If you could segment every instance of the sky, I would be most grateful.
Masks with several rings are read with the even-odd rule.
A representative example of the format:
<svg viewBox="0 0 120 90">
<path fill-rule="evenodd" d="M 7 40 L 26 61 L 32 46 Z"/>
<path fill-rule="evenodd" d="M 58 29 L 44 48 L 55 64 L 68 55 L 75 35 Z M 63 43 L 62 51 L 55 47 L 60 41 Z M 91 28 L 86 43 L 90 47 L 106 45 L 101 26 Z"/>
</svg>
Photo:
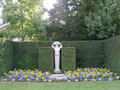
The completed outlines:
<svg viewBox="0 0 120 90">
<path fill-rule="evenodd" d="M 49 10 L 53 8 L 53 6 L 56 2 L 56 0 L 44 0 L 43 4 L 44 8 L 48 9 Z M 0 8 L 0 24 L 4 23 L 3 22 L 3 20 L 1 18 L 2 12 L 2 8 Z M 43 19 L 48 19 L 49 17 L 48 13 L 46 12 L 45 12 L 43 17 L 45 18 Z M 13 0 L 16 1 L 18 0 Z"/>
<path fill-rule="evenodd" d="M 55 8 L 53 6 L 56 2 L 57 4 L 56 0 L 44 0 L 43 5 L 46 9 L 51 10 L 49 9 Z M 46 12 L 45 12 L 43 17 L 44 19 L 48 19 L 49 17 L 48 13 Z"/>
</svg>

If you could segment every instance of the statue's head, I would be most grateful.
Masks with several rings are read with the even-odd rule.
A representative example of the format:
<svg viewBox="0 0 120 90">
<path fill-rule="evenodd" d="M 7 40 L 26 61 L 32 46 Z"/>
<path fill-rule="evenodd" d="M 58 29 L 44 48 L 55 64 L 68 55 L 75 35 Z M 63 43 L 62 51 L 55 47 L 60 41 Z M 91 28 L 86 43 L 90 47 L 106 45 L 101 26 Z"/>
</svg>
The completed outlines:
<svg viewBox="0 0 120 90">
<path fill-rule="evenodd" d="M 62 48 L 62 44 L 59 42 L 57 41 L 53 43 L 52 45 L 53 49 L 55 47 Z"/>
</svg>

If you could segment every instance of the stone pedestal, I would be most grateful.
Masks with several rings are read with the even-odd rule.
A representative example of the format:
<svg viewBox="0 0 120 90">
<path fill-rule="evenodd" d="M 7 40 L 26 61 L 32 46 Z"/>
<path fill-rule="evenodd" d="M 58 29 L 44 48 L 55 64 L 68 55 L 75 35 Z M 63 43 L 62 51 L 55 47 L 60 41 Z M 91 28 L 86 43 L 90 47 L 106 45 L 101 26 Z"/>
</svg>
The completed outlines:
<svg viewBox="0 0 120 90">
<path fill-rule="evenodd" d="M 64 74 L 51 74 L 49 77 L 50 79 L 55 80 L 67 80 L 67 76 Z"/>
</svg>

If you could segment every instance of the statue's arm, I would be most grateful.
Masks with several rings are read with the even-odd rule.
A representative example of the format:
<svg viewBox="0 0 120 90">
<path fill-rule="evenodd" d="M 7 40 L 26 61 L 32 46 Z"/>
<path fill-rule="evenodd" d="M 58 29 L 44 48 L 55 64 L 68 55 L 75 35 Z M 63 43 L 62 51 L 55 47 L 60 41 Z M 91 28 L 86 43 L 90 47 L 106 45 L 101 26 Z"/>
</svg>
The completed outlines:
<svg viewBox="0 0 120 90">
<path fill-rule="evenodd" d="M 54 44 L 53 43 L 51 47 L 54 48 Z"/>
<path fill-rule="evenodd" d="M 62 44 L 60 44 L 60 48 L 62 48 Z"/>
</svg>

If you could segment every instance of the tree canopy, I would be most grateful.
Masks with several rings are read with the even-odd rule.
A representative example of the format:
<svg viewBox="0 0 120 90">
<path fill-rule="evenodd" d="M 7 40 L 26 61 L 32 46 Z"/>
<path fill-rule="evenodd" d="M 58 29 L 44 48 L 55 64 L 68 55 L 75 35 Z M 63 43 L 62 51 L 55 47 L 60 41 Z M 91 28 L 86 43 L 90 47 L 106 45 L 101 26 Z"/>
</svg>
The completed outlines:
<svg viewBox="0 0 120 90">
<path fill-rule="evenodd" d="M 119 35 L 119 25 L 120 19 L 119 21 L 120 12 L 119 8 L 120 9 L 119 5 L 120 1 L 118 0 L 58 0 L 58 2 L 50 12 L 49 10 L 50 18 L 50 25 L 49 25 L 47 30 L 49 34 L 48 34 L 52 39 L 53 40 L 79 40 L 90 39 L 88 40 L 94 39 L 92 40 L 101 39 L 106 39 L 111 37 L 115 35 Z"/>
<path fill-rule="evenodd" d="M 1 30 L 1 32 L 5 37 L 9 38 L 20 37 L 22 38 L 27 37 L 32 38 L 41 39 L 42 33 L 43 32 L 45 32 L 46 25 L 46 21 L 42 19 L 43 14 L 44 12 L 42 8 L 42 4 L 43 0 L 18 0 L 17 2 L 13 2 L 9 0 L 8 0 L 4 6 L 3 7 L 3 12 L 2 17 L 4 21 L 4 22 L 9 23 L 11 24 L 6 28 L 4 29 L 6 30 Z"/>
</svg>

